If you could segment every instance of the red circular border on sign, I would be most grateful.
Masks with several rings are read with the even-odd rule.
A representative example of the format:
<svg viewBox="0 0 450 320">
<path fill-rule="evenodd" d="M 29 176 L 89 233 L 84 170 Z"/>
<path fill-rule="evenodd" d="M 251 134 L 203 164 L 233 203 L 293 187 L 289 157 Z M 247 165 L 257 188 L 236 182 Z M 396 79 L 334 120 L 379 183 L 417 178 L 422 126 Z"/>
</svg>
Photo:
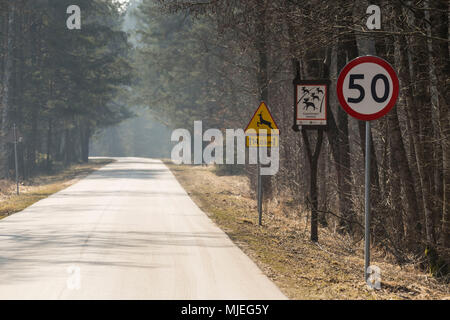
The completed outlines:
<svg viewBox="0 0 450 320">
<path fill-rule="evenodd" d="M 397 74 L 389 63 L 383 59 L 373 56 L 362 56 L 364 57 L 359 57 L 349 62 L 342 70 L 339 76 L 337 83 L 337 96 L 342 108 L 351 116 L 360 120 L 368 121 L 375 120 L 385 115 L 392 109 L 395 104 L 399 94 L 399 82 Z M 389 102 L 383 109 L 376 113 L 372 114 L 362 114 L 357 112 L 350 107 L 346 101 L 343 95 L 343 86 L 344 80 L 348 73 L 355 67 L 360 64 L 368 62 L 378 64 L 386 70 L 390 76 L 392 80 L 393 86 L 393 93 Z"/>
</svg>

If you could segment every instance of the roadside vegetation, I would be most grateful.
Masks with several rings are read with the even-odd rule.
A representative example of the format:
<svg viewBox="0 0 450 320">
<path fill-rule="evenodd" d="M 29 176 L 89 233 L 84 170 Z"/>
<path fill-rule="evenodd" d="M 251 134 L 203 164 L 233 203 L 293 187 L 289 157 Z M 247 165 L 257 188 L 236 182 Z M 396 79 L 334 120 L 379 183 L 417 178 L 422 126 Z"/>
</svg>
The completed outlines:
<svg viewBox="0 0 450 320">
<path fill-rule="evenodd" d="M 21 182 L 19 186 L 20 190 L 20 194 L 16 195 L 16 184 L 11 180 L 0 180 L 0 219 L 23 210 L 34 203 L 51 195 L 73 184 L 97 169 L 113 161 L 109 159 L 91 159 L 88 163 L 74 164 L 65 168 L 61 166 L 52 173 L 39 175 L 24 182 Z"/>
<path fill-rule="evenodd" d="M 309 213 L 291 199 L 285 199 L 281 202 L 267 202 L 263 208 L 263 226 L 258 226 L 257 208 L 254 193 L 250 187 L 250 180 L 244 175 L 217 175 L 214 167 L 175 165 L 167 161 L 166 163 L 184 188 L 196 203 L 261 269 L 290 299 L 450 299 L 450 289 L 447 283 L 438 280 L 430 274 L 419 271 L 413 263 L 400 266 L 393 261 L 393 256 L 380 247 L 372 248 L 372 264 L 381 268 L 381 290 L 369 290 L 363 279 L 364 262 L 363 257 L 363 238 L 356 239 L 340 234 L 332 228 L 320 228 L 321 240 L 316 243 L 309 241 Z"/>
<path fill-rule="evenodd" d="M 134 64 L 138 80 L 133 84 L 137 104 L 148 106 L 153 114 L 167 122 L 170 128 L 184 128 L 191 131 L 194 120 L 202 120 L 204 132 L 210 128 L 227 129 L 245 128 L 260 101 L 265 101 L 280 130 L 279 170 L 276 175 L 263 178 L 263 193 L 276 201 L 277 207 L 285 207 L 294 202 L 297 210 L 301 205 L 310 212 L 310 239 L 322 243 L 330 232 L 357 244 L 362 237 L 361 227 L 364 223 L 364 186 L 365 122 L 349 117 L 340 105 L 336 92 L 337 78 L 347 62 L 359 56 L 375 55 L 389 62 L 400 78 L 400 94 L 396 105 L 385 117 L 371 122 L 371 205 L 373 218 L 370 231 L 374 244 L 394 256 L 398 265 L 415 265 L 437 277 L 446 278 L 450 270 L 450 151 L 449 92 L 448 87 L 450 71 L 449 44 L 449 2 L 444 0 L 376 1 L 381 13 L 381 30 L 371 30 L 367 28 L 369 2 L 361 0 L 317 1 L 256 0 L 236 1 L 196 1 L 142 0 L 134 2 L 137 21 L 135 30 L 140 43 L 135 51 Z M 326 79 L 330 81 L 329 109 L 326 128 L 293 131 L 293 79 L 307 80 Z M 256 187 L 256 166 L 243 166 L 253 191 Z"/>
<path fill-rule="evenodd" d="M 126 87 L 131 83 L 132 68 L 128 60 L 131 48 L 127 34 L 122 30 L 123 14 L 120 4 L 115 1 L 91 0 L 80 0 L 76 2 L 82 13 L 82 30 L 69 30 L 66 26 L 67 8 L 74 3 L 68 0 L 50 0 L 46 1 L 24 0 L 16 1 L 0 0 L 0 179 L 9 178 L 9 172 L 14 169 L 14 148 L 13 141 L 14 127 L 19 141 L 17 145 L 17 159 L 21 179 L 26 180 L 44 172 L 50 172 L 55 164 L 62 163 L 67 166 L 82 162 L 88 162 L 90 151 L 91 138 L 103 128 L 117 124 L 133 115 L 125 100 Z"/>
</svg>

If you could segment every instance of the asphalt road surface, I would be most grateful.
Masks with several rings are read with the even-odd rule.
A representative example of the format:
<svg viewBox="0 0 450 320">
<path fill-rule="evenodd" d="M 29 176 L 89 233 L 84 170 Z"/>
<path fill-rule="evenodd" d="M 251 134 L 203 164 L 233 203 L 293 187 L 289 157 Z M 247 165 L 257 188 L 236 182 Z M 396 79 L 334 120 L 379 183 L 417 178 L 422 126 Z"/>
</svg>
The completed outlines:
<svg viewBox="0 0 450 320">
<path fill-rule="evenodd" d="M 117 158 L 117 162 L 108 165 L 97 171 L 68 188 L 34 204 L 25 210 L 0 221 L 0 299 L 287 299 L 280 291 L 242 251 L 197 207 L 164 164 L 157 160 L 137 158 Z"/>
</svg>

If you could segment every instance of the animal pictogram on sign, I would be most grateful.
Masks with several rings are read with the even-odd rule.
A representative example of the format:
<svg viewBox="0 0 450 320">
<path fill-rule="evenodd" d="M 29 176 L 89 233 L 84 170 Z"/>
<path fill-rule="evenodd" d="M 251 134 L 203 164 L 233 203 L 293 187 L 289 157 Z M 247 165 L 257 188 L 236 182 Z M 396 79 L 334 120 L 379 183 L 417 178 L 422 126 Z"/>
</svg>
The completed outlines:
<svg viewBox="0 0 450 320">
<path fill-rule="evenodd" d="M 319 101 L 320 101 L 320 97 L 318 96 L 313 92 L 311 95 L 311 96 L 314 102 L 316 100 Z"/>
<path fill-rule="evenodd" d="M 310 112 L 314 112 L 321 113 L 325 97 L 324 91 L 320 87 L 314 86 L 302 86 L 301 89 L 302 94 L 300 98 L 297 103 L 303 106 L 303 110 L 309 111 Z"/>
<path fill-rule="evenodd" d="M 262 113 L 261 111 L 258 115 L 260 120 L 261 121 L 257 122 L 257 126 L 259 127 L 261 125 L 266 125 L 271 129 L 273 129 L 272 124 L 271 122 L 263 119 Z"/>
<path fill-rule="evenodd" d="M 305 88 L 307 87 L 302 87 L 302 90 L 304 94 L 308 94 L 311 92 L 307 89 Z"/>
<path fill-rule="evenodd" d="M 295 119 L 295 123 L 294 127 L 299 126 L 304 126 L 311 127 L 317 125 L 323 126 L 326 125 L 327 115 L 327 110 L 329 90 L 328 91 L 329 81 L 327 80 L 298 80 L 297 78 L 294 82 L 295 90 L 294 94 L 295 104 L 294 115 Z"/>
<path fill-rule="evenodd" d="M 255 112 L 247 126 L 245 130 L 246 134 L 249 129 L 253 129 L 258 135 L 261 131 L 262 133 L 267 135 L 271 135 L 275 130 L 279 130 L 277 125 L 275 121 L 266 104 L 262 102 Z"/>
<path fill-rule="evenodd" d="M 274 147 L 278 146 L 279 142 L 279 130 L 277 125 L 266 104 L 262 102 L 255 112 L 247 126 L 244 131 L 247 136 L 246 139 L 246 147 Z"/>
<path fill-rule="evenodd" d="M 316 107 L 314 102 L 310 102 L 309 99 L 310 98 L 304 98 L 304 102 L 303 100 L 304 105 L 304 109 L 307 110 L 308 110 L 309 107 L 314 108 L 312 109 L 316 110 Z"/>
</svg>

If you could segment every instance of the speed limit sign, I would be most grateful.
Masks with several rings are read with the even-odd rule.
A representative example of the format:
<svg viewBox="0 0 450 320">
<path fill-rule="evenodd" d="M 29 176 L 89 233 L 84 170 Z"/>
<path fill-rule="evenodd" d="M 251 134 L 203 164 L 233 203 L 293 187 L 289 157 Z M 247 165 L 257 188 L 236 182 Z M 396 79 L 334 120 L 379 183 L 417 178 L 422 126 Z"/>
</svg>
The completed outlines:
<svg viewBox="0 0 450 320">
<path fill-rule="evenodd" d="M 337 84 L 337 93 L 339 101 L 343 109 L 350 115 L 355 118 L 366 121 L 375 120 L 383 116 L 389 112 L 395 104 L 399 93 L 399 81 L 396 73 L 390 64 L 381 58 L 373 56 L 364 56 L 355 59 L 350 62 L 344 67 L 339 76 Z"/>
<path fill-rule="evenodd" d="M 371 209 L 370 192 L 371 136 L 371 120 L 375 120 L 385 115 L 392 109 L 395 104 L 399 94 L 399 81 L 396 73 L 390 64 L 381 58 L 373 56 L 365 56 L 354 59 L 344 67 L 339 76 L 337 84 L 337 96 L 342 107 L 348 114 L 357 119 L 366 121 L 365 142 L 365 235 L 365 245 L 364 256 L 365 264 L 364 273 L 366 282 L 368 283 L 371 269 L 370 262 L 370 221 Z"/>
</svg>

